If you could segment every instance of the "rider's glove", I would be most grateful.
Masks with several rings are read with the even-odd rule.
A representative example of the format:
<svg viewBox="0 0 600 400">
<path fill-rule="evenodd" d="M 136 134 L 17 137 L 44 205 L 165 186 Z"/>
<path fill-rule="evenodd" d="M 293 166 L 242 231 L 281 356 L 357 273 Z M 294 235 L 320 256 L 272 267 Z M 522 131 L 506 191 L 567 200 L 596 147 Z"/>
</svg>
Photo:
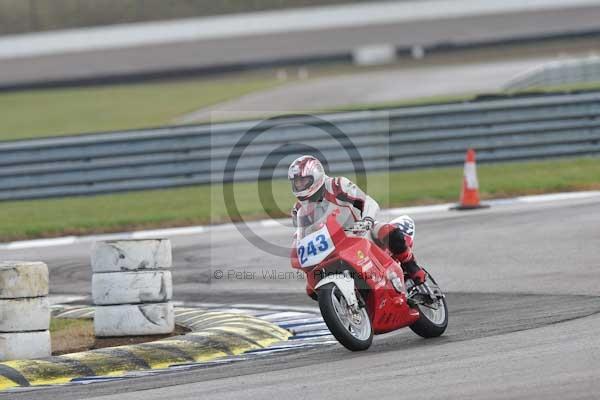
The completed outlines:
<svg viewBox="0 0 600 400">
<path fill-rule="evenodd" d="M 354 233 L 355 232 L 362 232 L 367 231 L 372 229 L 374 225 L 374 220 L 370 217 L 366 217 L 361 220 L 357 221 L 356 221 L 352 229 Z"/>
</svg>

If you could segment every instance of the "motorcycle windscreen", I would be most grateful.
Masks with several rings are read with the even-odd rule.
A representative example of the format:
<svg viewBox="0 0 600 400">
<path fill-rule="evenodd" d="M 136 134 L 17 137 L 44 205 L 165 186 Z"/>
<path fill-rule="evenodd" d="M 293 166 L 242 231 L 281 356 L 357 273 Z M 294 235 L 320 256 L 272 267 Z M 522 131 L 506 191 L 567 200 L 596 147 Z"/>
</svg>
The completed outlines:
<svg viewBox="0 0 600 400">
<path fill-rule="evenodd" d="M 338 208 L 331 203 L 323 201 L 324 202 L 307 202 L 298 210 L 297 217 L 297 241 L 296 248 L 299 262 L 302 268 L 315 266 L 321 262 L 336 249 L 326 225 L 328 215 Z"/>
<path fill-rule="evenodd" d="M 319 202 L 311 202 L 307 201 L 301 202 L 302 206 L 298 209 L 296 217 L 297 238 L 302 238 L 323 227 L 327 221 L 327 217 L 336 210 L 338 211 L 336 219 L 339 224 L 344 227 L 352 227 L 356 219 L 348 207 L 340 207 L 336 204 L 324 200 Z"/>
</svg>

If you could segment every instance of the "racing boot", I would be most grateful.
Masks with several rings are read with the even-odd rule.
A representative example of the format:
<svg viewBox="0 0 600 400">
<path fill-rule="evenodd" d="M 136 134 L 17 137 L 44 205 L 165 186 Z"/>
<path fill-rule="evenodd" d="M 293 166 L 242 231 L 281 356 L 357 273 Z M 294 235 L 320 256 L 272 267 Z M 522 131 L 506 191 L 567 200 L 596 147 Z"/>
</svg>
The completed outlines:
<svg viewBox="0 0 600 400">
<path fill-rule="evenodd" d="M 402 269 L 404 270 L 409 279 L 413 281 L 414 286 L 420 285 L 426 282 L 427 277 L 427 273 L 423 269 L 419 267 L 414 258 L 411 254 L 410 260 L 400 261 Z"/>
<path fill-rule="evenodd" d="M 437 299 L 437 297 L 435 289 L 430 289 L 429 285 L 425 285 L 428 276 L 424 269 L 420 268 L 413 257 L 411 261 L 405 261 L 401 265 L 408 278 L 406 282 L 407 294 L 407 301 L 410 307 L 416 307 L 421 304 L 428 306 L 434 303 Z"/>
<path fill-rule="evenodd" d="M 426 281 L 427 273 L 419 267 L 412 252 L 413 240 L 412 236 L 406 235 L 396 226 L 389 224 L 381 224 L 376 229 L 377 238 L 382 247 L 387 247 L 390 251 L 394 259 L 400 263 L 403 270 L 413 282 L 413 286 L 421 285 Z"/>
</svg>

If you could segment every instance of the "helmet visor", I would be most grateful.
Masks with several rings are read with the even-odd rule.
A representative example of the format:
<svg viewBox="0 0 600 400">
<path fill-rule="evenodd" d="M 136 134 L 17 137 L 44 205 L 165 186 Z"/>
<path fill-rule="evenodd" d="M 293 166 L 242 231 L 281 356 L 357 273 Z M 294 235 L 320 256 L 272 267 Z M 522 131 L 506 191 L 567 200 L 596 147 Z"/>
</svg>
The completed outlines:
<svg viewBox="0 0 600 400">
<path fill-rule="evenodd" d="M 304 191 L 311 187 L 311 186 L 314 182 L 314 178 L 311 176 L 295 176 L 292 180 L 291 178 L 292 185 L 292 189 L 295 193 Z"/>
</svg>

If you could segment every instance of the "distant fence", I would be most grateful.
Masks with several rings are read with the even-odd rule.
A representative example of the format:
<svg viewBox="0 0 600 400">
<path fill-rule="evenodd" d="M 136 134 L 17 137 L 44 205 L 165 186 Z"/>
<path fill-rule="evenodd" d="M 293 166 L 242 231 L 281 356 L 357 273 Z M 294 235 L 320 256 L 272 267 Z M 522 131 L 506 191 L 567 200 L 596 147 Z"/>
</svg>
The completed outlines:
<svg viewBox="0 0 600 400">
<path fill-rule="evenodd" d="M 175 127 L 47 139 L 0 143 L 0 200 L 26 199 L 106 193 L 234 181 L 254 181 L 258 179 L 285 178 L 287 161 L 303 153 L 318 153 L 327 160 L 330 170 L 335 173 L 352 171 L 357 161 L 363 161 L 366 171 L 407 169 L 462 164 L 466 148 L 477 149 L 478 162 L 539 159 L 552 157 L 600 154 L 600 92 L 587 93 L 504 99 L 409 108 L 329 114 L 315 118 L 297 116 L 272 120 Z"/>
<path fill-rule="evenodd" d="M 538 87 L 558 86 L 560 85 L 582 83 L 600 82 L 600 56 L 594 56 L 586 59 L 577 59 L 549 62 L 533 69 L 525 72 L 512 80 L 505 86 L 505 89 L 512 90 L 520 90 Z"/>
</svg>

